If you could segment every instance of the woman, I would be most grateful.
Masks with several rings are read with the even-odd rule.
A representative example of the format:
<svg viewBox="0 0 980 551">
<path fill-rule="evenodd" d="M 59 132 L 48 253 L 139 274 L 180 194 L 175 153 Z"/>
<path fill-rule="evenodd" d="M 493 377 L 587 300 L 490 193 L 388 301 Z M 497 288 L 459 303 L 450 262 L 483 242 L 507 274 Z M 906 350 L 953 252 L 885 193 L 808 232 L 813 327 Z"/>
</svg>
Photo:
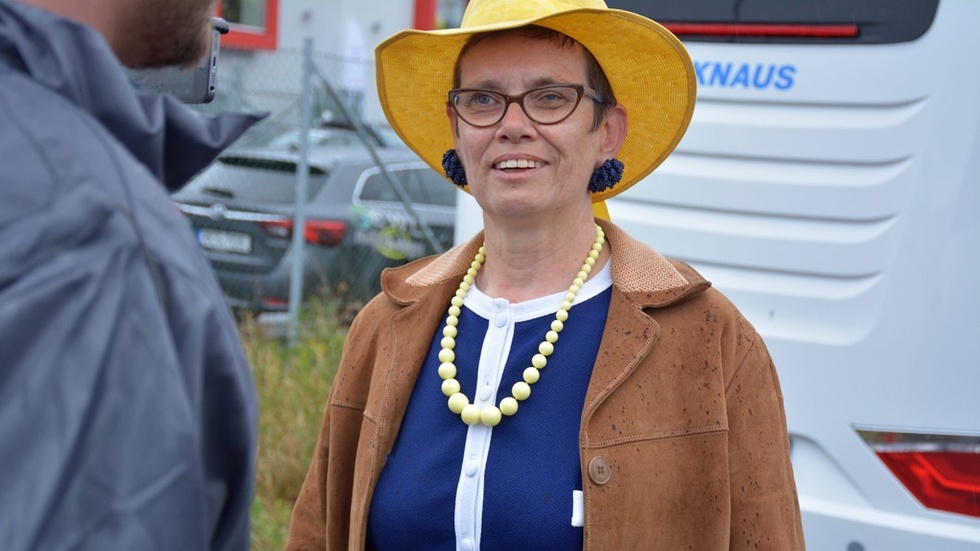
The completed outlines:
<svg viewBox="0 0 980 551">
<path fill-rule="evenodd" d="M 690 267 L 669 261 L 594 214 L 593 205 L 626 189 L 654 169 L 673 149 L 690 121 L 695 90 L 692 65 L 680 42 L 656 23 L 631 13 L 607 9 L 601 0 L 472 0 L 459 30 L 400 33 L 377 47 L 379 93 L 389 121 L 409 146 L 475 197 L 484 212 L 484 231 L 465 245 L 383 274 L 383 290 L 354 321 L 326 410 L 315 457 L 294 510 L 287 549 L 592 549 L 773 549 L 804 548 L 778 380 L 763 341 L 737 310 Z"/>
</svg>

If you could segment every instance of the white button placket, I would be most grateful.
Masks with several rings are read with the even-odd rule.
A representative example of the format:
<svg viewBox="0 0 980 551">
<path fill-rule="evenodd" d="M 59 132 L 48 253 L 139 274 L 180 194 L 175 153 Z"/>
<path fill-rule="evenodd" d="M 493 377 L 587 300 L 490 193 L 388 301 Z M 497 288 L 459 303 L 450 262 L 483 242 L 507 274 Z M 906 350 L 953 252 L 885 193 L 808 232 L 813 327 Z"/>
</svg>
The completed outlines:
<svg viewBox="0 0 980 551">
<path fill-rule="evenodd" d="M 455 517 L 456 551 L 478 551 L 480 547 L 480 536 L 482 520 L 483 488 L 484 476 L 493 428 L 480 424 L 468 427 L 456 496 Z M 514 331 L 514 315 L 510 303 L 503 299 L 492 299 L 490 303 L 489 322 L 481 351 L 477 375 L 477 385 L 473 403 L 482 408 L 496 403 L 497 392 L 511 347 Z"/>
</svg>

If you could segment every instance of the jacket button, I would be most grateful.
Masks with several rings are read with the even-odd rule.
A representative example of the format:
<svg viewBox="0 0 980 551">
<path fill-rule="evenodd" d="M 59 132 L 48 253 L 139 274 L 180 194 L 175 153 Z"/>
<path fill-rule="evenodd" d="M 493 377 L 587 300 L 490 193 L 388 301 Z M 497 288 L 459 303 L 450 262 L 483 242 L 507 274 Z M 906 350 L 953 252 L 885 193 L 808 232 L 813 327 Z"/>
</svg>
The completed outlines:
<svg viewBox="0 0 980 551">
<path fill-rule="evenodd" d="M 611 469 L 609 463 L 602 457 L 595 457 L 590 461 L 588 469 L 589 471 L 589 476 L 593 483 L 600 485 L 604 485 L 609 481 L 611 474 Z"/>
</svg>

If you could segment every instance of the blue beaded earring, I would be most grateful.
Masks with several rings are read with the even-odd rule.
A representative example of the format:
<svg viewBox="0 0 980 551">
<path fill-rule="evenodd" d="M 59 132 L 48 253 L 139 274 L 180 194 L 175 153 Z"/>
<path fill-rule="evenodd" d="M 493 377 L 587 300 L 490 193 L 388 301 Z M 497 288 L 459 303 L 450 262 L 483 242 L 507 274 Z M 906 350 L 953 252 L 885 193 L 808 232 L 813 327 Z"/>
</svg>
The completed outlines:
<svg viewBox="0 0 980 551">
<path fill-rule="evenodd" d="M 616 158 L 606 160 L 600 167 L 594 170 L 589 183 L 589 190 L 594 193 L 601 192 L 613 188 L 615 184 L 621 180 L 624 169 L 624 164 Z"/>
<path fill-rule="evenodd" d="M 466 187 L 468 183 L 466 177 L 465 171 L 455 150 L 450 149 L 445 152 L 442 159 L 442 163 L 446 176 L 456 185 L 461 188 Z"/>
</svg>

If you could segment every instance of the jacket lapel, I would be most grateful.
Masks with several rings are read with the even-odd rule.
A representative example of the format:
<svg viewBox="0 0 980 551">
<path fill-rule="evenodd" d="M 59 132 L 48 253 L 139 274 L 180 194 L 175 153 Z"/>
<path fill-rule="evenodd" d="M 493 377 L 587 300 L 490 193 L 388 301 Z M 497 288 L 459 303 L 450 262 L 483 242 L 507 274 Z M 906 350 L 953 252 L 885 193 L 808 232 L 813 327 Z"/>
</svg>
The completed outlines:
<svg viewBox="0 0 980 551">
<path fill-rule="evenodd" d="M 408 403 L 421 368 L 433 338 L 449 304 L 452 293 L 448 286 L 446 292 L 441 292 L 441 287 L 434 290 L 430 299 L 412 304 L 396 312 L 388 323 L 386 339 L 390 344 L 388 357 L 383 361 L 387 364 L 384 389 L 378 420 L 380 440 L 378 449 L 382 457 L 387 456 L 393 445 L 406 411 Z"/>
<path fill-rule="evenodd" d="M 623 293 L 614 288 L 611 296 L 608 315 L 585 401 L 581 426 L 586 427 L 592 414 L 601 402 L 632 373 L 653 347 L 659 335 L 659 325 Z"/>
<path fill-rule="evenodd" d="M 611 268 L 614 285 L 606 322 L 588 390 L 582 417 L 583 439 L 586 434 L 585 428 L 597 407 L 631 374 L 654 347 L 659 338 L 660 326 L 644 309 L 668 307 L 700 293 L 710 285 L 698 274 L 682 263 L 672 262 L 630 236 L 609 221 L 597 220 L 606 232 L 611 254 Z"/>
</svg>

